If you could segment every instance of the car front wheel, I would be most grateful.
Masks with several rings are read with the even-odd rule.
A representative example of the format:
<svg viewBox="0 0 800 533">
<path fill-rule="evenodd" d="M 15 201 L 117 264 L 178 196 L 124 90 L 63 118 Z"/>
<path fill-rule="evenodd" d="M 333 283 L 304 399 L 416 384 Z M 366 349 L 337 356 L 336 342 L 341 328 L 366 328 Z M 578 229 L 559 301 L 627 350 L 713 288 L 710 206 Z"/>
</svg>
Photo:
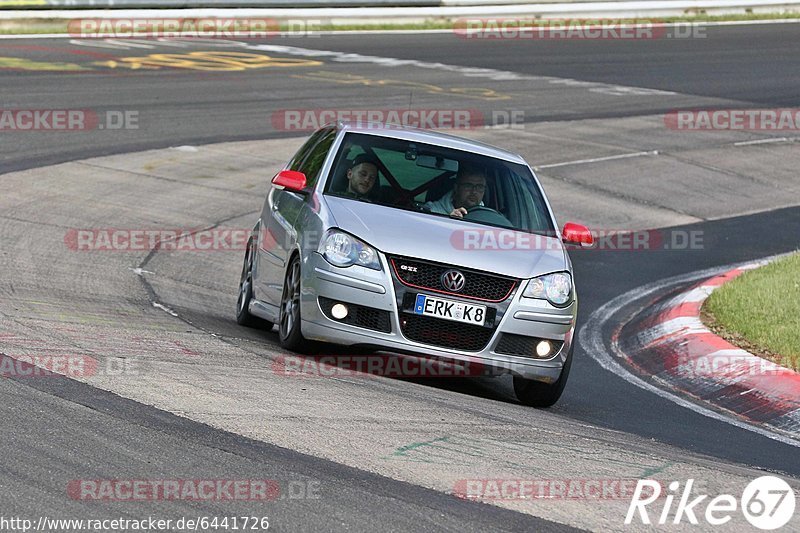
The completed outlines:
<svg viewBox="0 0 800 533">
<path fill-rule="evenodd" d="M 572 360 L 574 344 L 573 344 L 562 369 L 559 379 L 552 383 L 546 383 L 539 381 L 523 378 L 518 376 L 514 376 L 513 383 L 515 393 L 519 401 L 523 404 L 532 407 L 536 407 L 540 408 L 549 407 L 555 404 L 561 396 L 567 381 L 570 371 Z"/>
<path fill-rule="evenodd" d="M 280 307 L 279 336 L 280 343 L 283 348 L 296 352 L 306 352 L 310 346 L 308 342 L 301 333 L 301 310 L 300 306 L 301 286 L 301 266 L 299 257 L 295 256 L 288 267 L 284 283 Z"/>
</svg>

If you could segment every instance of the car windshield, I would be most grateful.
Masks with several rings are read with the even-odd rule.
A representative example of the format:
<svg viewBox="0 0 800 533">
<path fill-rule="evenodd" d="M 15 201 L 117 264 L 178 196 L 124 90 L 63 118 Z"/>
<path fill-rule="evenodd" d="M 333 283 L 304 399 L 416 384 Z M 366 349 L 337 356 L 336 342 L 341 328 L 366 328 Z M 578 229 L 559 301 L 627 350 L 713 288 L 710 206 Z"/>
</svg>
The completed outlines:
<svg viewBox="0 0 800 533">
<path fill-rule="evenodd" d="M 325 194 L 378 204 L 393 208 L 411 210 L 435 216 L 449 217 L 454 208 L 463 208 L 464 220 L 482 224 L 541 234 L 553 234 L 554 227 L 541 192 L 529 168 L 525 165 L 472 153 L 419 142 L 358 133 L 348 133 L 342 143 L 325 188 Z"/>
</svg>

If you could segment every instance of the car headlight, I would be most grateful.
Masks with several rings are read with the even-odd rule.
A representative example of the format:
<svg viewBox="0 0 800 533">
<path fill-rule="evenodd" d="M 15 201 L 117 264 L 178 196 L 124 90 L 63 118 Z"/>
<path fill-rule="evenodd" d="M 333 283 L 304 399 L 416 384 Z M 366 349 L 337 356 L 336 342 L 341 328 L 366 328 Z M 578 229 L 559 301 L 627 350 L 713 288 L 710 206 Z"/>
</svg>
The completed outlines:
<svg viewBox="0 0 800 533">
<path fill-rule="evenodd" d="M 563 306 L 570 302 L 572 295 L 572 286 L 570 273 L 564 272 L 560 272 L 542 276 L 529 280 L 527 287 L 523 293 L 523 297 L 542 299 L 548 300 L 551 304 L 558 306 Z"/>
<path fill-rule="evenodd" d="M 377 251 L 373 248 L 360 240 L 348 234 L 338 230 L 333 229 L 328 231 L 320 243 L 318 251 L 328 262 L 337 267 L 348 267 L 354 265 L 358 265 L 377 270 L 382 270 L 381 265 L 379 260 Z"/>
</svg>

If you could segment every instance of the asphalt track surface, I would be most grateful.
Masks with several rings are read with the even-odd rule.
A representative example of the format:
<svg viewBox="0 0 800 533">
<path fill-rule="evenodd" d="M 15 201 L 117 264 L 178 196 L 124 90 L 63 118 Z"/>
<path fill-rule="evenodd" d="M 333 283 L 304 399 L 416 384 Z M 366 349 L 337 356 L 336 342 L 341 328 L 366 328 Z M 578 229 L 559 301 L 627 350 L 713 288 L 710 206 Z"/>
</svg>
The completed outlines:
<svg viewBox="0 0 800 533">
<path fill-rule="evenodd" d="M 222 477 L 319 480 L 326 488 L 323 500 L 281 501 L 270 510 L 270 519 L 292 530 L 496 530 L 547 530 L 563 527 L 520 513 L 450 497 L 439 492 L 214 429 L 70 380 L 35 381 L 11 379 L 0 381 L 4 427 L 0 441 L 4 456 L 4 514 L 107 516 L 120 508 L 65 500 L 62 480 L 88 476 L 86 464 L 101 478 L 106 471 L 125 472 L 131 477 L 190 477 L 214 464 Z M 635 94 L 612 106 L 598 93 L 568 89 L 537 92 L 530 100 L 516 94 L 503 108 L 524 109 L 527 121 L 629 116 L 662 113 L 681 105 L 725 105 L 729 107 L 797 107 L 800 82 L 800 27 L 793 25 L 707 29 L 707 39 L 585 43 L 493 42 L 474 47 L 450 35 L 320 37 L 268 42 L 274 45 L 412 59 L 680 93 L 655 99 Z M 77 73 L 0 70 L 3 108 L 51 108 L 136 109 L 145 128 L 78 135 L 44 133 L 0 134 L 3 173 L 94 156 L 170 146 L 298 135 L 270 127 L 269 112 L 276 109 L 319 108 L 321 100 L 341 108 L 364 100 L 384 107 L 431 101 L 421 90 L 387 84 L 379 95 L 367 84 L 330 85 L 281 72 L 268 77 L 257 70 L 225 73 L 98 69 Z M 699 415 L 639 389 L 600 368 L 579 346 L 569 384 L 561 401 L 550 411 L 562 419 L 620 432 L 707 457 L 713 463 L 743 465 L 800 477 L 800 456 L 796 448 Z M 572 255 L 581 294 L 580 323 L 602 304 L 631 289 L 671 276 L 796 250 L 800 231 L 800 207 L 688 225 L 681 229 L 704 231 L 705 249 L 639 254 L 628 252 L 577 252 Z M 109 56 L 139 57 L 152 51 L 144 49 L 105 49 L 71 44 L 65 39 L 0 40 L 0 55 L 54 62 L 108 61 Z M 182 309 L 182 317 L 221 336 L 243 337 L 275 345 L 275 336 L 244 331 L 226 318 L 228 309 L 211 316 L 196 309 Z M 124 514 L 140 517 L 143 512 L 165 516 L 231 514 L 231 507 L 184 503 L 178 506 L 150 503 L 145 507 L 126 507 Z M 432 385 L 431 390 L 499 402 L 498 412 L 514 407 L 507 390 L 469 383 Z M 374 66 L 357 62 L 345 65 L 349 75 L 375 79 Z M 417 74 L 431 85 L 444 86 L 440 73 L 432 69 Z M 476 100 L 476 106 L 487 111 L 498 108 L 496 102 Z M 235 510 L 250 514 L 253 508 L 243 503 Z M 490 80 L 476 78 L 475 85 L 491 86 Z"/>
<path fill-rule="evenodd" d="M 661 113 L 690 104 L 708 107 L 785 107 L 796 104 L 800 75 L 800 45 L 796 24 L 704 28 L 703 38 L 620 41 L 534 41 L 528 40 L 472 41 L 450 34 L 390 36 L 363 35 L 274 38 L 265 43 L 500 70 L 540 77 L 553 76 L 573 80 L 672 91 L 691 98 L 651 98 L 632 95 L 610 103 L 597 95 L 558 84 L 534 91 L 524 83 L 510 100 L 472 100 L 467 107 L 485 111 L 514 109 L 524 111 L 526 121 L 613 117 Z M 383 84 L 379 92 L 358 84 L 335 84 L 315 78 L 296 79 L 285 69 L 266 76 L 261 69 L 233 73 L 192 71 L 148 71 L 99 67 L 79 72 L 16 72 L 7 66 L 3 73 L 4 105 L 16 108 L 87 106 L 86 92 L 91 90 L 92 109 L 137 110 L 143 127 L 138 131 L 104 132 L 77 138 L 66 136 L 55 141 L 45 136 L 46 151 L 33 135 L 3 137 L 0 153 L 5 170 L 9 171 L 90 156 L 168 146 L 179 142 L 193 144 L 297 135 L 271 127 L 270 110 L 325 107 L 325 102 L 335 101 L 338 107 L 363 106 L 406 108 L 443 105 L 434 96 L 417 86 Z M 51 39 L 0 40 L 0 52 L 5 56 L 51 62 L 68 62 L 82 65 L 157 52 L 181 52 L 181 48 L 100 47 L 84 39 L 82 46 Z M 368 63 L 344 63 L 348 75 L 376 79 L 375 72 Z M 441 76 L 423 70 L 418 80 L 434 85 Z M 490 80 L 471 78 L 472 85 L 491 88 Z M 382 69 L 381 78 L 392 72 Z"/>
</svg>

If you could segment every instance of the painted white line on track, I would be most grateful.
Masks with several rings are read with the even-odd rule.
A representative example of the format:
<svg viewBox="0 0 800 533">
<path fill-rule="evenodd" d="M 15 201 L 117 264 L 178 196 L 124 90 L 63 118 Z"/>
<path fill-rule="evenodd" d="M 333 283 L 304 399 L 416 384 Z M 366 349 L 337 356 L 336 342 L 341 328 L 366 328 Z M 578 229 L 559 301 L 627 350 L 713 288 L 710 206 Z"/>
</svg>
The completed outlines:
<svg viewBox="0 0 800 533">
<path fill-rule="evenodd" d="M 674 298 L 672 301 L 672 306 L 684 303 L 697 303 L 706 300 L 715 289 L 716 287 L 704 285 L 695 288 Z"/>
<path fill-rule="evenodd" d="M 785 137 L 780 138 L 760 139 L 757 140 L 743 141 L 733 143 L 734 146 L 744 146 L 766 144 L 771 143 L 792 142 L 792 139 Z"/>
<path fill-rule="evenodd" d="M 245 48 L 304 57 L 324 58 L 334 62 L 349 63 L 359 63 L 374 64 L 387 67 L 393 67 L 408 66 L 436 70 L 441 70 L 458 73 L 467 77 L 478 77 L 487 78 L 498 81 L 535 80 L 547 80 L 549 77 L 524 75 L 513 72 L 481 67 L 467 67 L 436 62 L 423 61 L 414 59 L 405 59 L 323 50 L 313 49 L 291 46 L 263 44 L 245 45 Z"/>
<path fill-rule="evenodd" d="M 711 333 L 703 324 L 699 318 L 695 317 L 678 317 L 673 319 L 666 321 L 646 330 L 640 332 L 642 338 L 656 339 L 676 334 L 687 335 L 702 333 Z"/>
<path fill-rule="evenodd" d="M 650 151 L 646 151 L 601 157 L 588 159 L 584 159 L 536 166 L 535 169 L 541 169 L 554 168 L 564 166 L 586 164 L 621 159 L 654 155 L 658 155 L 658 150 L 652 150 Z"/>
<path fill-rule="evenodd" d="M 171 315 L 175 317 L 179 316 L 176 312 L 164 305 L 157 302 L 152 302 L 153 307 L 160 309 Z"/>
<path fill-rule="evenodd" d="M 741 263 L 708 269 L 677 276 L 645 285 L 621 295 L 606 303 L 594 312 L 579 332 L 578 341 L 585 351 L 604 369 L 617 375 L 631 384 L 703 416 L 720 421 L 794 447 L 800 448 L 800 441 L 739 420 L 702 406 L 658 387 L 633 374 L 612 357 L 606 350 L 602 335 L 602 329 L 608 317 L 612 316 L 630 302 L 645 297 L 671 285 L 690 282 L 711 277 L 754 262 L 749 261 Z M 611 347 L 615 357 L 622 359 L 624 355 L 613 342 Z M 787 254 L 764 259 L 773 259 Z"/>
<path fill-rule="evenodd" d="M 617 96 L 650 96 L 677 95 L 674 92 L 647 88 L 634 87 L 548 76 L 536 76 L 501 70 L 477 67 L 468 67 L 435 62 L 367 55 L 362 54 L 313 49 L 291 46 L 263 44 L 250 45 L 243 43 L 246 49 L 265 51 L 304 57 L 324 58 L 334 62 L 349 63 L 374 64 L 386 67 L 408 66 L 456 73 L 468 77 L 475 77 L 486 78 L 496 81 L 515 81 L 520 80 L 541 81 L 553 84 L 585 88 L 593 92 Z"/>
</svg>

